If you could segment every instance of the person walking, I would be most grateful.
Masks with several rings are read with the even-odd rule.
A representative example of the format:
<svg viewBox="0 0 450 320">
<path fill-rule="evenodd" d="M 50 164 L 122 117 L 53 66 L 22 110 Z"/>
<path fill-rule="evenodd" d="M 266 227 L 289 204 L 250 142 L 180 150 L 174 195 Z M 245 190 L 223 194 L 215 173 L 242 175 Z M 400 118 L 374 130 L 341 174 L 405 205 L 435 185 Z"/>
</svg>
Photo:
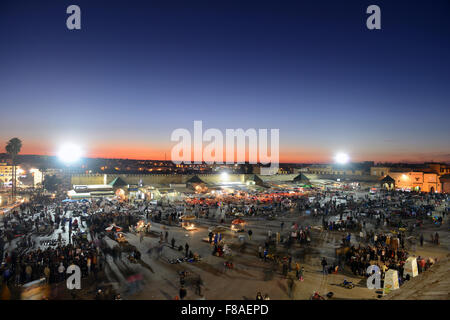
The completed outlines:
<svg viewBox="0 0 450 320">
<path fill-rule="evenodd" d="M 198 277 L 197 281 L 196 279 L 195 288 L 195 292 L 198 296 L 202 296 L 201 289 L 202 284 L 203 286 L 203 282 L 201 278 L 202 277 Z"/>
<path fill-rule="evenodd" d="M 58 268 L 59 281 L 62 282 L 64 280 L 64 276 L 65 268 L 62 261 L 61 263 L 60 261 L 60 264 Z"/>
<path fill-rule="evenodd" d="M 179 275 L 180 286 L 183 287 L 185 284 L 185 273 L 183 270 Z"/>
<path fill-rule="evenodd" d="M 284 277 L 287 277 L 288 273 L 288 267 L 286 262 L 284 262 L 282 266 L 282 273 Z"/>
<path fill-rule="evenodd" d="M 295 285 L 294 281 L 291 276 L 288 280 L 288 295 L 290 299 L 291 297 L 291 300 L 294 296 Z"/>
<path fill-rule="evenodd" d="M 185 255 L 187 258 L 189 251 L 189 246 L 187 242 L 185 245 Z"/>
<path fill-rule="evenodd" d="M 304 275 L 305 271 L 304 267 L 301 267 L 300 271 L 299 272 L 299 279 L 300 281 L 304 281 Z"/>
<path fill-rule="evenodd" d="M 50 276 L 50 269 L 47 264 L 44 269 L 44 274 L 46 281 L 47 284 L 49 284 Z"/>
<path fill-rule="evenodd" d="M 87 259 L 86 263 L 88 275 L 89 277 L 91 273 L 91 268 L 92 260 L 90 256 Z"/>
<path fill-rule="evenodd" d="M 213 237 L 213 233 L 211 232 L 209 232 L 208 236 L 209 240 L 209 244 L 213 243 L 212 242 Z"/>
<path fill-rule="evenodd" d="M 248 232 L 249 240 L 253 239 L 252 238 L 252 233 L 253 233 L 251 229 L 249 229 Z"/>
<path fill-rule="evenodd" d="M 31 281 L 32 273 L 32 267 L 28 264 L 25 269 L 26 278 L 26 282 L 30 282 Z"/>
<path fill-rule="evenodd" d="M 424 237 L 422 233 L 420 236 L 420 246 L 423 247 Z"/>
<path fill-rule="evenodd" d="M 157 250 L 158 256 L 159 257 L 163 256 L 162 255 L 163 249 L 164 249 L 164 245 L 162 244 L 160 245 L 159 245 Z"/>
<path fill-rule="evenodd" d="M 180 300 L 182 300 L 186 297 L 187 293 L 187 292 L 184 286 L 181 286 L 179 292 Z"/>
<path fill-rule="evenodd" d="M 324 256 L 321 262 L 321 264 L 323 268 L 323 274 L 326 275 L 327 273 L 327 262 Z"/>
<path fill-rule="evenodd" d="M 258 249 L 258 254 L 260 259 L 264 258 L 263 257 L 263 250 L 262 246 L 259 246 Z"/>
</svg>

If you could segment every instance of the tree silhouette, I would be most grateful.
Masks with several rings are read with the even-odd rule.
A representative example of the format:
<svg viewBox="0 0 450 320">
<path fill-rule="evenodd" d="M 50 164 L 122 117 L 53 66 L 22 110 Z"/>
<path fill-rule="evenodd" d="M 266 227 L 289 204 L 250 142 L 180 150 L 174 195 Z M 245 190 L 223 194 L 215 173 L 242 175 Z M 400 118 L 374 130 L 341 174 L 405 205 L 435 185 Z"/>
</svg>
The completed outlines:
<svg viewBox="0 0 450 320">
<path fill-rule="evenodd" d="M 6 152 L 10 155 L 12 163 L 13 168 L 12 177 L 12 191 L 11 189 L 13 203 L 15 201 L 16 193 L 16 158 L 20 151 L 22 146 L 22 141 L 18 138 L 13 138 L 8 141 L 6 146 L 5 148 Z"/>
</svg>

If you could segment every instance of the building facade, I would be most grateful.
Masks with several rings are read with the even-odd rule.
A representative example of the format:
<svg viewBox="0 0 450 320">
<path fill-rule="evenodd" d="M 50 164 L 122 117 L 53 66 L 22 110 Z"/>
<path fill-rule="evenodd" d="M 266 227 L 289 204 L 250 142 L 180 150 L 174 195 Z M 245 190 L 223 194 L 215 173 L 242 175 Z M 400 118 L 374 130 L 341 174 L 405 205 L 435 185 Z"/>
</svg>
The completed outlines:
<svg viewBox="0 0 450 320">
<path fill-rule="evenodd" d="M 370 175 L 375 176 L 383 177 L 387 175 L 389 175 L 391 168 L 387 167 L 371 167 L 370 170 Z"/>
<path fill-rule="evenodd" d="M 445 193 L 450 194 L 450 174 L 447 174 L 440 177 L 440 181 L 442 186 L 442 192 Z"/>
<path fill-rule="evenodd" d="M 310 174 L 321 175 L 357 175 L 359 176 L 364 175 L 364 171 L 360 169 L 351 168 L 334 166 L 332 165 L 311 165 L 313 166 L 308 166 L 306 172 Z"/>
<path fill-rule="evenodd" d="M 412 171 L 408 172 L 390 172 L 389 176 L 394 179 L 395 183 L 395 188 L 404 190 L 425 192 L 438 193 L 442 192 L 442 186 L 438 174 L 429 172 L 421 172 Z"/>
<path fill-rule="evenodd" d="M 13 166 L 8 164 L 8 163 L 3 162 L 1 163 L 0 164 L 0 187 L 1 187 L 12 182 L 13 176 Z M 19 178 L 23 171 L 19 166 L 16 166 L 16 180 L 18 186 L 19 184 Z"/>
<path fill-rule="evenodd" d="M 438 163 L 426 163 L 428 169 L 429 167 L 429 171 L 433 172 L 441 176 L 443 175 L 450 174 L 450 165 L 446 164 Z"/>
</svg>

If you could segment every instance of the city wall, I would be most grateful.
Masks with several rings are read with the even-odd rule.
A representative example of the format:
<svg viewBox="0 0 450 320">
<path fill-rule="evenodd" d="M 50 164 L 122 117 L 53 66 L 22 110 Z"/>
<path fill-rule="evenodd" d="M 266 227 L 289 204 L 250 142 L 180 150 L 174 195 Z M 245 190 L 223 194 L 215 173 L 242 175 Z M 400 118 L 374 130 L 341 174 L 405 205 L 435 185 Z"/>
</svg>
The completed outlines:
<svg viewBox="0 0 450 320">
<path fill-rule="evenodd" d="M 190 179 L 195 176 L 197 176 L 207 184 L 214 184 L 230 182 L 235 183 L 237 182 L 244 183 L 248 180 L 253 180 L 255 174 L 229 174 L 225 177 L 220 174 L 107 174 L 105 179 L 105 174 L 80 174 L 71 176 L 71 185 L 84 185 L 103 184 L 112 182 L 115 178 L 119 177 L 128 184 L 138 184 L 142 182 L 145 185 L 158 185 L 181 184 L 185 184 Z M 264 182 L 278 181 L 279 182 L 283 181 L 287 182 L 293 180 L 297 174 L 282 174 L 280 175 L 274 175 L 270 176 L 258 175 Z"/>
<path fill-rule="evenodd" d="M 137 184 L 142 183 L 145 185 L 157 185 L 184 184 L 193 177 L 197 176 L 207 184 L 216 184 L 229 182 L 236 183 L 245 183 L 246 181 L 254 179 L 255 174 L 229 174 L 225 177 L 220 174 L 105 174 L 80 174 L 71 176 L 71 185 L 87 185 L 108 183 L 112 182 L 115 178 L 119 177 L 128 184 Z M 324 175 L 310 174 L 306 173 L 305 176 L 312 182 L 325 179 L 332 180 L 341 179 L 341 181 L 355 181 L 371 183 L 377 183 L 379 178 L 374 176 L 346 175 Z M 256 175 L 262 180 L 267 183 L 274 182 L 291 182 L 299 174 L 278 174 L 276 175 Z"/>
</svg>

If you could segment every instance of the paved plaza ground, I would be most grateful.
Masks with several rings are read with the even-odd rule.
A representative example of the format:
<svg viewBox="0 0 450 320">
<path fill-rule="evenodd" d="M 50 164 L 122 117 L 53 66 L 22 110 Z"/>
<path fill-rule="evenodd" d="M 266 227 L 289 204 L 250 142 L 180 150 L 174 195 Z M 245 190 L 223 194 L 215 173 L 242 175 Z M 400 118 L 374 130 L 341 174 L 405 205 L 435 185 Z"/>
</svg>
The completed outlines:
<svg viewBox="0 0 450 320">
<path fill-rule="evenodd" d="M 309 299 L 316 290 L 323 296 L 332 291 L 334 300 L 351 299 L 380 299 L 380 292 L 366 288 L 366 278 L 353 275 L 348 266 L 336 274 L 322 275 L 321 258 L 325 257 L 330 264 L 336 261 L 335 249 L 340 247 L 341 240 L 347 233 L 338 231 L 322 231 L 321 226 L 321 218 L 316 218 L 291 210 L 280 213 L 274 220 L 259 217 L 246 217 L 246 230 L 252 229 L 253 233 L 251 240 L 246 232 L 238 233 L 229 230 L 223 233 L 224 242 L 231 248 L 231 257 L 224 258 L 212 255 L 213 246 L 206 241 L 210 227 L 220 225 L 219 219 L 200 219 L 195 220 L 196 230 L 188 231 L 180 227 L 152 222 L 151 233 L 140 239 L 139 234 L 124 232 L 127 241 L 141 252 L 141 262 L 133 263 L 127 257 L 129 253 L 123 252 L 118 260 L 107 254 L 104 272 L 101 273 L 101 283 L 112 288 L 126 299 L 174 299 L 179 293 L 179 272 L 187 271 L 188 275 L 186 279 L 187 299 L 234 299 L 238 300 L 255 299 L 257 292 L 268 294 L 271 299 Z M 426 239 L 423 248 L 417 244 L 408 244 L 407 249 L 410 255 L 437 258 L 438 264 L 382 299 L 448 299 L 449 283 L 443 275 L 448 270 L 449 236 L 446 220 L 439 228 L 431 223 L 425 224 L 421 231 Z M 305 268 L 304 281 L 295 280 L 293 292 L 290 297 L 288 287 L 289 277 L 295 278 L 295 270 L 290 271 L 287 278 L 281 274 L 281 266 L 269 261 L 265 262 L 258 257 L 258 247 L 263 246 L 269 230 L 274 234 L 281 231 L 280 222 L 284 222 L 284 233 L 294 223 L 303 226 L 311 226 L 311 242 L 309 246 L 294 244 L 288 252 L 283 244 L 278 244 L 276 249 L 277 255 L 284 256 L 290 253 L 293 265 L 297 262 Z M 191 250 L 201 256 L 201 261 L 195 262 L 170 263 L 171 260 L 184 257 L 184 252 L 171 248 L 170 242 L 173 237 L 177 247 L 188 243 Z M 64 232 L 60 228 L 45 236 L 33 236 L 34 241 L 42 248 L 47 247 L 41 241 L 56 240 L 60 233 L 65 244 L 69 241 L 68 228 Z M 85 289 L 76 294 L 76 299 L 92 299 L 99 284 L 91 279 L 83 279 Z M 127 277 L 134 274 L 140 274 L 144 278 L 141 286 L 132 292 L 129 287 Z M 58 297 L 62 299 L 74 298 L 61 284 L 56 286 L 59 291 Z M 161 253 L 157 252 L 160 232 L 169 234 Z M 193 282 L 200 276 L 203 282 L 202 295 L 196 294 Z M 441 236 L 441 244 L 437 246 L 426 240 L 437 231 Z M 345 280 L 355 283 L 356 288 L 350 289 L 339 286 Z M 228 260 L 233 261 L 234 269 L 225 269 L 224 262 Z M 106 236 L 106 241 L 111 248 L 119 244 Z M 15 239 L 5 249 L 9 251 L 14 248 L 19 240 Z M 357 234 L 352 234 L 352 244 L 359 246 Z M 80 223 L 80 231 L 86 231 L 86 223 Z M 222 224 L 226 227 L 230 226 L 230 218 Z M 72 217 L 72 211 L 67 211 L 66 218 Z M 366 229 L 375 229 L 369 222 Z"/>
</svg>

